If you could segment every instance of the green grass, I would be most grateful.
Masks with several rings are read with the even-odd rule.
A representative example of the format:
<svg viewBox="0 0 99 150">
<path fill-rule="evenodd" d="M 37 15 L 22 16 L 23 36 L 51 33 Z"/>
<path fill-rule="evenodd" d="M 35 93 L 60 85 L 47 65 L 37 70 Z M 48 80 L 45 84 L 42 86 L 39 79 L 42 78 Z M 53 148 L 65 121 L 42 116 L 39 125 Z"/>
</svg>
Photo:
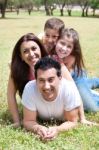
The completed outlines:
<svg viewBox="0 0 99 150">
<path fill-rule="evenodd" d="M 32 13 L 30 17 L 27 13 L 25 13 L 21 12 L 18 16 L 14 13 L 10 13 L 6 14 L 6 20 L 0 19 L 0 150 L 55 150 L 98 150 L 99 146 L 99 127 L 92 127 L 81 125 L 79 125 L 76 129 L 66 132 L 60 134 L 56 140 L 45 143 L 39 140 L 39 138 L 35 136 L 35 135 L 25 131 L 25 130 L 20 128 L 18 129 L 13 129 L 11 126 L 11 117 L 7 107 L 7 99 L 6 95 L 8 78 L 9 74 L 9 68 L 8 63 L 10 62 L 11 58 L 11 54 L 14 46 L 17 40 L 24 34 L 30 32 L 34 32 L 32 33 L 39 34 L 42 30 L 43 32 L 43 27 L 45 22 L 49 17 L 45 16 L 44 12 L 40 13 Z M 66 17 L 68 16 L 61 17 L 57 16 L 62 19 L 67 27 L 72 27 L 76 29 L 79 33 L 81 43 L 84 57 L 86 64 L 86 66 L 88 70 L 89 76 L 98 76 L 99 78 L 99 19 L 97 18 L 92 18 L 70 17 Z M 86 114 L 86 116 L 89 120 L 93 120 L 99 122 L 99 112 L 95 114 L 93 113 Z"/>
</svg>

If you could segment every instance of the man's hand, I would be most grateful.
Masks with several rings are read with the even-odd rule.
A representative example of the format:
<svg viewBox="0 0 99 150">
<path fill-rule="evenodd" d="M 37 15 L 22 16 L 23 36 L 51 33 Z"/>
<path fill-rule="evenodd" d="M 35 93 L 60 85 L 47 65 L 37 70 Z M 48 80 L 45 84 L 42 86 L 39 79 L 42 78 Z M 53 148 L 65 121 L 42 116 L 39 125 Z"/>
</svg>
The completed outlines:
<svg viewBox="0 0 99 150">
<path fill-rule="evenodd" d="M 52 140 L 56 138 L 58 134 L 58 130 L 57 126 L 53 126 L 55 127 L 50 127 L 47 129 L 47 133 L 45 137 L 44 136 L 44 140 L 48 140 L 46 141 L 51 140 Z"/>
<path fill-rule="evenodd" d="M 21 127 L 21 123 L 20 122 L 16 122 L 10 125 L 14 128 L 18 128 Z"/>
<path fill-rule="evenodd" d="M 37 126 L 36 132 L 40 137 L 41 139 L 45 139 L 46 135 L 47 137 L 48 128 L 44 126 L 38 125 Z"/>
</svg>

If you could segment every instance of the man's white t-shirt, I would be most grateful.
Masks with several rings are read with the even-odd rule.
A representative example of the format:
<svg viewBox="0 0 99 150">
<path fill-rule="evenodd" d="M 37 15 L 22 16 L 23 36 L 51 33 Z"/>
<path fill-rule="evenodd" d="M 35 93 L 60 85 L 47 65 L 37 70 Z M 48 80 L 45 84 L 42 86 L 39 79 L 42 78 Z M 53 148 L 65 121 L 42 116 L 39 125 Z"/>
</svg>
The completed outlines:
<svg viewBox="0 0 99 150">
<path fill-rule="evenodd" d="M 54 118 L 59 120 L 63 120 L 63 116 L 64 110 L 66 111 L 70 111 L 80 106 L 81 104 L 81 99 L 77 89 L 74 84 L 72 82 L 62 78 L 60 83 L 59 88 L 58 94 L 55 100 L 51 101 L 50 102 L 44 99 L 40 93 L 36 83 L 36 80 L 30 81 L 27 83 L 24 89 L 22 97 L 22 104 L 28 109 L 32 111 L 37 111 L 39 117 L 43 119 L 49 119 Z"/>
</svg>

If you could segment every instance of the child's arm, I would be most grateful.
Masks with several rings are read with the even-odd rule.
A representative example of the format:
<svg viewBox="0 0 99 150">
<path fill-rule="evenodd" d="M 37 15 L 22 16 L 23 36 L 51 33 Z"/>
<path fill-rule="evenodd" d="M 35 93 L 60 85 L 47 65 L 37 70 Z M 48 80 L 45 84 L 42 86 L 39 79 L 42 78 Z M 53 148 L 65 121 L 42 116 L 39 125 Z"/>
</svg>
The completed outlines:
<svg viewBox="0 0 99 150">
<path fill-rule="evenodd" d="M 83 102 L 79 108 L 79 112 L 78 110 L 80 122 L 83 124 L 90 125 L 94 125 L 99 126 L 99 124 L 95 122 L 88 121 L 85 116 L 84 111 Z"/>
<path fill-rule="evenodd" d="M 70 72 L 72 70 L 75 63 L 75 57 L 71 55 L 65 58 L 64 59 L 63 61 L 66 66 Z"/>
<path fill-rule="evenodd" d="M 73 80 L 71 75 L 69 71 L 66 66 L 62 63 L 61 62 L 61 66 L 62 76 L 68 80 L 75 82 L 73 81 L 75 80 Z"/>
</svg>

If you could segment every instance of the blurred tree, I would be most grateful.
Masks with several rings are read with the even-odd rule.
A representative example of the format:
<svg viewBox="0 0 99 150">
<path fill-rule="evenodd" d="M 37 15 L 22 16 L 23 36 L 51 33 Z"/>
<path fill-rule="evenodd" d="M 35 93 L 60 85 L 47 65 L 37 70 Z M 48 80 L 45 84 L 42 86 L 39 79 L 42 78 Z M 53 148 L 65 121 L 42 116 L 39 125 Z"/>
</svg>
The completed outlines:
<svg viewBox="0 0 99 150">
<path fill-rule="evenodd" d="M 95 16 L 95 13 L 96 9 L 99 9 L 99 0 L 91 0 L 90 6 L 93 10 L 93 16 Z"/>
<path fill-rule="evenodd" d="M 28 11 L 28 12 L 30 16 L 33 9 L 33 3 L 34 5 L 33 0 L 21 0 L 21 3 L 24 8 Z"/>
<path fill-rule="evenodd" d="M 81 7 L 82 11 L 82 16 L 81 14 L 82 17 L 87 16 L 88 16 L 88 9 L 90 5 L 90 0 L 76 0 L 77 4 Z"/>
<path fill-rule="evenodd" d="M 55 2 L 57 1 L 53 0 L 42 0 L 42 4 L 44 5 L 46 14 L 48 16 L 53 15 L 53 12 L 56 8 L 56 3 Z"/>
<path fill-rule="evenodd" d="M 59 6 L 60 12 L 60 16 L 64 16 L 64 8 L 66 4 L 66 0 L 60 0 L 62 1 L 58 0 L 57 1 L 57 5 Z"/>
<path fill-rule="evenodd" d="M 68 16 L 71 16 L 71 13 L 74 6 L 75 2 L 74 0 L 66 0 L 66 7 L 68 14 Z"/>
<path fill-rule="evenodd" d="M 1 14 L 1 18 L 5 18 L 5 13 L 7 5 L 8 0 L 0 0 L 0 6 Z"/>
</svg>

